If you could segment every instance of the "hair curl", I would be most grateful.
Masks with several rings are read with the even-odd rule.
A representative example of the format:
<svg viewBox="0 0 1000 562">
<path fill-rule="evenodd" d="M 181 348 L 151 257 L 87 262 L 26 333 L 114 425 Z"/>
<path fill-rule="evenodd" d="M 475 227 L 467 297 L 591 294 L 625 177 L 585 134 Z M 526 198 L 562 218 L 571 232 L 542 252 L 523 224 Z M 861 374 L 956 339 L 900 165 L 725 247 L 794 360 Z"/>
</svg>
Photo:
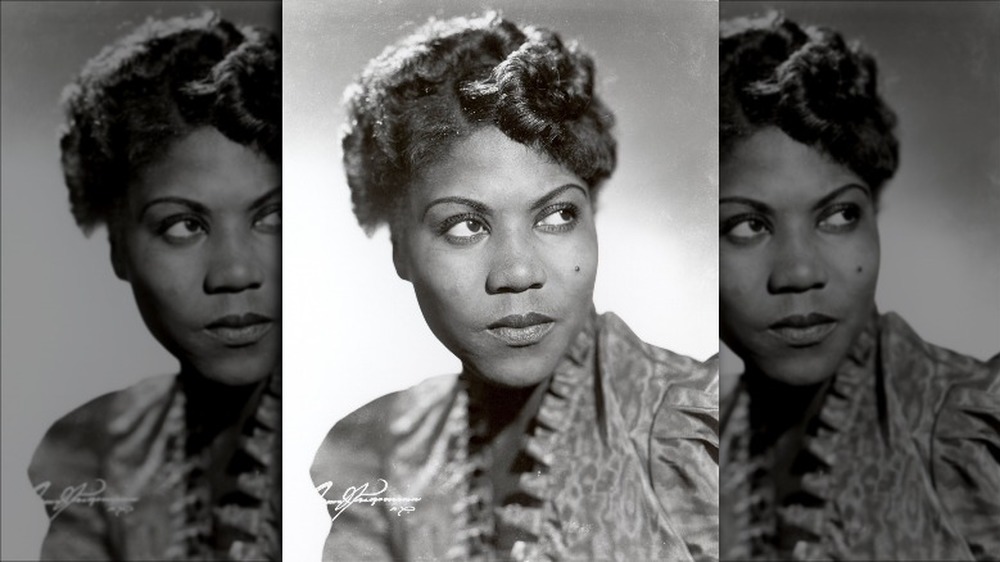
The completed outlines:
<svg viewBox="0 0 1000 562">
<path fill-rule="evenodd" d="M 819 150 L 857 174 L 877 195 L 899 166 L 898 141 L 894 132 L 896 116 L 879 95 L 877 87 L 877 68 L 875 60 L 858 45 L 847 45 L 840 34 L 828 28 L 810 26 L 802 27 L 774 12 L 760 18 L 738 18 L 722 22 L 720 37 L 720 141 L 722 158 L 738 142 L 764 127 L 775 126 L 797 141 Z"/>
<path fill-rule="evenodd" d="M 450 145 L 481 126 L 494 126 L 512 140 L 539 150 L 583 179 L 593 191 L 615 170 L 617 144 L 611 132 L 615 117 L 594 93 L 594 62 L 574 43 L 564 44 L 559 35 L 549 29 L 517 25 L 492 12 L 477 18 L 458 18 L 442 21 L 433 18 L 416 32 L 390 47 L 368 64 L 358 81 L 345 91 L 348 121 L 342 142 L 344 163 L 357 221 L 369 234 L 385 222 L 391 225 L 410 182 L 421 169 L 439 158 Z"/>
<path fill-rule="evenodd" d="M 72 212 L 78 225 L 88 233 L 100 223 L 111 223 L 136 171 L 156 158 L 173 142 L 200 127 L 211 125 L 232 141 L 256 149 L 278 164 L 281 157 L 280 110 L 280 47 L 277 37 L 262 28 L 237 26 L 208 11 L 198 17 L 147 21 L 127 36 L 110 45 L 86 64 L 78 77 L 63 91 L 63 105 L 68 119 L 61 133 L 62 166 L 70 197 Z"/>
</svg>

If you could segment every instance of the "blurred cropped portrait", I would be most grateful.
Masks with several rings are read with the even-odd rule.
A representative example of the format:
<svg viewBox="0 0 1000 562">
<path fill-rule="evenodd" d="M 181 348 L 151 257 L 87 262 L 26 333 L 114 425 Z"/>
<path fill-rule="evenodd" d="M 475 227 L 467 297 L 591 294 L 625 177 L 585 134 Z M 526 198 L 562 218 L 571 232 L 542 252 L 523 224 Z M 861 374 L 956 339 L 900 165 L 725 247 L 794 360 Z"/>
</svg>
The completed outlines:
<svg viewBox="0 0 1000 562">
<path fill-rule="evenodd" d="M 742 374 L 723 394 L 721 405 L 721 555 L 723 559 L 987 560 L 1000 553 L 1000 292 L 998 168 L 1000 159 L 1000 6 L 994 4 L 884 3 L 857 9 L 843 4 L 723 7 L 720 29 L 720 330 L 722 339 L 741 361 Z M 936 312 L 929 323 L 921 313 L 947 299 L 973 308 Z M 914 271 L 906 284 L 879 274 L 907 269 Z M 960 257 L 939 252 L 958 238 Z M 901 316 L 913 310 L 922 323 L 912 325 Z M 952 338 L 938 346 L 924 333 Z M 907 300 L 917 287 L 925 288 L 918 301 Z M 920 285 L 920 277 L 936 278 L 936 283 Z M 882 243 L 903 232 L 902 242 Z"/>
<path fill-rule="evenodd" d="M 337 18 L 372 23 L 383 39 L 358 53 L 347 25 L 329 33 L 338 39 L 300 47 L 316 59 L 301 79 L 358 59 L 335 90 L 314 87 L 312 99 L 298 100 L 309 122 L 290 124 L 287 133 L 313 137 L 326 130 L 324 159 L 340 158 L 339 181 L 316 173 L 287 179 L 296 196 L 332 188 L 342 211 L 329 211 L 326 222 L 345 222 L 362 245 L 348 255 L 349 239 L 331 236 L 311 259 L 345 278 L 327 292 L 365 283 L 347 295 L 359 308 L 322 307 L 310 298 L 309 317 L 328 318 L 331 327 L 315 335 L 328 346 L 310 374 L 292 385 L 311 411 L 336 410 L 326 427 L 308 429 L 312 441 L 286 445 L 305 457 L 301 477 L 311 476 L 318 533 L 302 558 L 332 560 L 531 560 L 546 559 L 705 560 L 718 559 L 718 376 L 714 327 L 697 323 L 712 312 L 713 294 L 684 302 L 685 283 L 674 288 L 659 272 L 693 259 L 688 286 L 715 283 L 711 244 L 671 255 L 672 244 L 654 221 L 685 223 L 688 239 L 709 239 L 711 225 L 681 216 L 711 214 L 715 201 L 715 46 L 717 5 L 706 3 L 577 10 L 568 4 L 539 9 L 522 6 L 466 13 L 410 7 L 397 19 L 303 6 L 285 12 L 289 36 Z M 597 305 L 598 273 L 616 262 L 605 255 L 633 261 L 630 274 L 613 290 L 649 307 L 648 325 L 696 332 L 685 352 L 671 350 L 670 338 L 640 336 L 622 312 Z M 308 109 L 319 101 L 344 107 L 331 128 Z M 626 225 L 600 222 L 606 203 L 622 205 Z M 629 250 L 604 247 L 604 234 L 635 236 Z M 413 344 L 421 339 L 447 360 L 440 362 Z M 672 301 L 680 311 L 669 315 L 654 298 Z M 355 337 L 360 350 L 343 349 L 343 340 Z M 636 38 L 613 47 L 625 30 Z M 295 413 L 313 426 L 320 416 Z"/>
<path fill-rule="evenodd" d="M 8 150 L 8 136 L 29 126 L 8 121 L 8 111 L 33 111 L 32 98 L 59 103 L 62 124 L 42 132 L 52 146 L 29 145 L 47 156 L 43 165 L 61 169 L 63 184 L 58 210 L 66 223 L 72 218 L 84 234 L 107 233 L 101 264 L 127 284 L 144 327 L 173 360 L 169 370 L 155 375 L 161 363 L 139 368 L 125 387 L 96 397 L 85 390 L 74 394 L 75 409 L 61 417 L 45 432 L 25 467 L 36 497 L 34 509 L 47 515 L 48 529 L 41 546 L 42 560 L 280 560 L 281 162 L 281 61 L 276 4 L 244 10 L 264 25 L 230 20 L 228 12 L 242 13 L 238 4 L 223 5 L 219 11 L 191 5 L 4 5 L 4 161 L 22 165 Z M 41 393 L 59 394 L 79 379 L 104 387 L 107 375 L 96 370 L 91 355 L 130 355 L 125 343 L 106 337 L 117 333 L 113 315 L 92 314 L 79 328 L 106 335 L 97 348 L 78 354 L 63 373 L 23 373 L 30 365 L 4 355 L 4 397 L 11 377 L 20 388 L 38 386 L 33 392 L 13 391 L 27 403 Z M 50 83 L 45 70 L 47 49 L 8 51 L 8 25 L 21 25 L 43 36 L 59 36 L 76 15 L 80 27 L 92 25 L 111 37 L 73 70 L 61 91 L 31 90 L 32 81 Z M 25 185 L 4 166 L 5 225 L 12 198 L 31 199 L 26 190 L 56 189 L 45 181 Z M 9 294 L 5 267 L 4 341 L 21 327 L 7 316 L 7 299 L 38 299 L 30 289 Z M 8 99 L 8 73 L 21 72 L 26 62 L 36 66 L 38 76 L 27 73 Z M 69 262 L 51 274 L 70 279 L 77 273 Z M 70 312 L 49 307 L 42 308 L 56 322 Z M 14 465 L 5 449 L 4 479 Z M 73 55 L 73 44 L 66 42 L 60 60 Z M 5 479 L 5 537 L 10 537 L 7 525 L 7 484 Z M 14 430 L 5 418 L 4 433 Z"/>
</svg>

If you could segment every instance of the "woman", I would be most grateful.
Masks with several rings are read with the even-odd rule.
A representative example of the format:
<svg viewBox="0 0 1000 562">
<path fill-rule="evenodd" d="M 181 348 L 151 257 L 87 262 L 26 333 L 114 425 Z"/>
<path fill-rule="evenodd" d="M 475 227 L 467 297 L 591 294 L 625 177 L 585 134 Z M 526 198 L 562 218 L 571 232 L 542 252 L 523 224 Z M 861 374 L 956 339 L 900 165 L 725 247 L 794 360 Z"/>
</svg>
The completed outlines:
<svg viewBox="0 0 1000 562">
<path fill-rule="evenodd" d="M 616 156 L 611 113 L 593 92 L 593 59 L 548 29 L 522 26 L 490 14 L 474 19 L 433 20 L 374 59 L 348 94 L 348 128 L 343 140 L 345 166 L 358 220 L 367 231 L 389 225 L 396 272 L 412 284 L 423 315 L 434 335 L 463 363 L 462 375 L 437 378 L 368 404 L 335 425 L 320 448 L 312 469 L 313 481 L 327 502 L 333 520 L 323 559 L 709 559 L 717 557 L 717 377 L 714 363 L 703 364 L 641 342 L 614 314 L 596 315 L 592 300 L 598 259 L 592 202 L 603 181 L 613 173 Z"/>
<path fill-rule="evenodd" d="M 180 362 L 180 374 L 150 379 L 91 401 L 53 424 L 36 451 L 28 473 L 49 514 L 50 527 L 42 548 L 42 559 L 278 559 L 280 555 L 280 244 L 281 222 L 280 159 L 280 53 L 277 39 L 264 29 L 236 26 L 208 12 L 199 17 L 149 21 L 93 58 L 64 93 L 67 123 L 61 138 L 62 164 L 74 216 L 86 233 L 99 224 L 107 224 L 115 275 L 129 283 L 142 317 L 153 336 Z"/>
<path fill-rule="evenodd" d="M 875 60 L 830 29 L 800 26 L 773 13 L 765 18 L 724 21 L 721 31 L 720 291 L 722 339 L 744 360 L 746 371 L 734 392 L 722 403 L 721 557 L 737 559 L 987 559 L 1000 552 L 1000 474 L 996 452 L 1000 446 L 1000 355 L 985 363 L 924 342 L 897 314 L 879 315 L 873 300 L 879 268 L 879 235 L 875 217 L 880 193 L 899 164 L 894 114 L 878 93 Z"/>
</svg>

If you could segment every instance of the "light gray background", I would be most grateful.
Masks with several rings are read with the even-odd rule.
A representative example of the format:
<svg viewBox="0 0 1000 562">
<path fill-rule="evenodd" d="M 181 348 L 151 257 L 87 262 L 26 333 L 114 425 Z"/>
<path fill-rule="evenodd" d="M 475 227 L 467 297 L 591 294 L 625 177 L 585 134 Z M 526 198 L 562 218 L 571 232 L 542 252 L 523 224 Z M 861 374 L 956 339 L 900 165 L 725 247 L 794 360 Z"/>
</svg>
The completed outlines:
<svg viewBox="0 0 1000 562">
<path fill-rule="evenodd" d="M 62 89 L 104 45 L 127 33 L 150 16 L 196 15 L 207 7 L 234 21 L 279 28 L 280 12 L 276 2 L 134 2 L 130 3 L 38 2 L 3 2 L 0 6 L 2 17 L 2 186 L 2 414 L 2 559 L 37 559 L 47 521 L 41 504 L 31 489 L 25 469 L 44 431 L 58 418 L 95 397 L 130 385 L 146 377 L 177 371 L 177 362 L 149 335 L 137 311 L 128 285 L 113 276 L 105 229 L 96 230 L 88 240 L 74 224 L 59 165 L 58 130 L 63 118 L 58 103 Z"/>
<path fill-rule="evenodd" d="M 368 240 L 351 215 L 349 192 L 340 162 L 339 130 L 344 118 L 339 103 L 343 90 L 369 59 L 433 15 L 447 17 L 483 12 L 486 2 L 340 1 L 286 0 L 283 6 L 285 61 L 284 135 L 285 143 L 284 317 L 285 321 L 284 510 L 296 523 L 284 525 L 286 560 L 316 560 L 329 529 L 329 518 L 307 475 L 316 447 L 334 422 L 371 399 L 412 385 L 430 376 L 459 372 L 460 364 L 427 329 L 409 284 L 396 278 L 386 231 Z M 718 134 L 717 3 L 699 2 L 554 0 L 547 2 L 510 1 L 490 3 L 511 19 L 549 26 L 596 54 L 597 89 L 618 116 L 619 167 L 600 195 L 596 219 L 601 251 L 595 301 L 598 311 L 616 311 L 646 341 L 703 359 L 718 352 L 717 138 Z"/>
<path fill-rule="evenodd" d="M 832 27 L 851 41 L 858 40 L 877 58 L 883 95 L 898 115 L 901 156 L 900 168 L 883 192 L 880 225 L 882 260 L 876 301 L 881 311 L 897 311 L 927 341 L 982 359 L 1000 352 L 1000 2 L 742 2 L 721 4 L 721 17 L 762 14 L 773 7 L 800 24 L 810 23 Z M 723 353 L 723 372 L 734 373 L 743 369 L 732 353 Z"/>
</svg>

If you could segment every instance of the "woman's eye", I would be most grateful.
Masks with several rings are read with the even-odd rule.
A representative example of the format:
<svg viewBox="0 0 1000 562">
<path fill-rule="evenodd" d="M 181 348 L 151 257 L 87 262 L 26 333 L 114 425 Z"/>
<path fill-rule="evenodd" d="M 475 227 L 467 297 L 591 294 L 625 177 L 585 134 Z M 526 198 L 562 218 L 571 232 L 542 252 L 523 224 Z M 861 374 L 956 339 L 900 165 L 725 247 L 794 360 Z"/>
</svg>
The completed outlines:
<svg viewBox="0 0 1000 562">
<path fill-rule="evenodd" d="M 536 226 L 545 227 L 553 229 L 561 229 L 566 226 L 574 224 L 577 218 L 577 214 L 574 208 L 568 207 L 564 207 L 549 213 L 542 217 L 536 224 Z"/>
<path fill-rule="evenodd" d="M 846 205 L 837 208 L 825 215 L 819 222 L 819 226 L 829 231 L 837 232 L 851 229 L 857 223 L 861 216 L 861 209 L 855 205 Z"/>
<path fill-rule="evenodd" d="M 454 224 L 445 231 L 446 236 L 455 239 L 470 239 L 486 233 L 487 231 L 485 225 L 479 221 L 474 219 L 466 219 Z"/>
<path fill-rule="evenodd" d="M 282 222 L 280 209 L 276 209 L 261 216 L 255 220 L 254 227 L 268 233 L 279 233 L 281 230 Z"/>
<path fill-rule="evenodd" d="M 737 242 L 748 242 L 756 240 L 768 233 L 768 228 L 764 221 L 754 218 L 745 218 L 732 223 L 724 234 L 730 239 Z"/>
<path fill-rule="evenodd" d="M 199 221 L 189 218 L 174 221 L 169 223 L 162 229 L 161 234 L 168 240 L 172 242 L 182 242 L 189 241 L 205 233 L 205 229 Z"/>
</svg>

